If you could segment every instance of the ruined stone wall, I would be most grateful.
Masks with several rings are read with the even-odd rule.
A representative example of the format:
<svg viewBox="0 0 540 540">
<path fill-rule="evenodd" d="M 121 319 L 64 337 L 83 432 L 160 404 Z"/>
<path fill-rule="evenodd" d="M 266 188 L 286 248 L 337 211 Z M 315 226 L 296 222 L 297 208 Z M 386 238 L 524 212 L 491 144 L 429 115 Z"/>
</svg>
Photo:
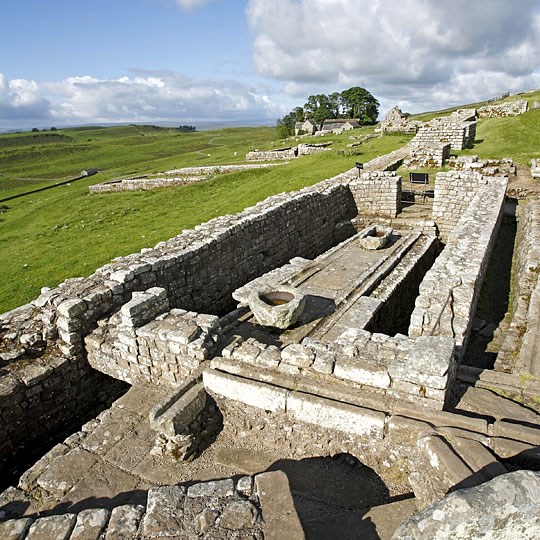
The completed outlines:
<svg viewBox="0 0 540 540">
<path fill-rule="evenodd" d="M 131 301 L 123 305 L 121 310 L 108 319 L 103 320 L 95 331 L 85 338 L 85 342 L 88 360 L 91 366 L 102 372 L 132 384 L 150 382 L 156 384 L 180 383 L 194 375 L 202 361 L 208 358 L 215 352 L 220 330 L 218 317 L 175 309 L 169 310 L 169 302 L 164 289 L 153 287 L 144 292 L 135 292 Z"/>
<path fill-rule="evenodd" d="M 436 173 L 432 214 L 432 218 L 437 224 L 441 238 L 446 241 L 449 234 L 456 226 L 472 200 L 478 192 L 481 186 L 487 182 L 481 174 L 474 172 L 459 172 L 452 171 L 444 173 Z"/>
<path fill-rule="evenodd" d="M 201 176 L 179 176 L 177 177 L 143 178 L 127 179 L 119 181 L 102 183 L 89 186 L 89 192 L 93 194 L 115 192 L 133 191 L 150 190 L 186 185 L 207 179 L 207 177 Z"/>
<path fill-rule="evenodd" d="M 284 160 L 288 160 L 296 158 L 298 154 L 297 148 L 290 148 L 288 149 L 275 150 L 267 151 L 251 151 L 246 154 L 246 161 L 265 161 Z"/>
<path fill-rule="evenodd" d="M 401 212 L 401 203 L 402 181 L 401 177 L 394 172 L 362 172 L 358 178 L 353 180 L 349 184 L 349 188 L 352 194 L 359 215 L 375 215 L 394 218 Z"/>
<path fill-rule="evenodd" d="M 0 470 L 5 474 L 24 459 L 25 454 L 48 444 L 57 433 L 67 434 L 69 430 L 80 425 L 82 421 L 91 417 L 109 405 L 119 394 L 127 389 L 127 385 L 94 370 L 83 360 L 69 359 L 60 355 L 51 355 L 30 361 L 14 363 L 4 367 L 0 382 Z"/>
<path fill-rule="evenodd" d="M 531 373 L 531 353 L 534 349 L 536 337 L 537 325 L 540 320 L 539 300 L 540 292 L 540 204 L 534 201 L 520 203 L 518 209 L 518 227 L 516 241 L 513 291 L 512 319 L 495 363 L 495 370 L 507 372 L 526 373 Z"/>
<path fill-rule="evenodd" d="M 509 117 L 520 115 L 528 111 L 528 102 L 525 100 L 517 100 L 495 105 L 490 105 L 482 107 L 478 109 L 478 115 L 482 118 Z"/>
<path fill-rule="evenodd" d="M 403 335 L 389 336 L 351 328 L 335 341 L 330 343 L 307 337 L 300 344 L 291 344 L 282 348 L 261 343 L 251 338 L 244 342 L 234 341 L 222 350 L 222 357 L 212 360 L 212 368 L 242 375 L 242 365 L 256 378 L 278 384 L 279 376 L 296 377 L 322 377 L 326 383 L 343 383 L 358 391 L 362 387 L 388 398 L 410 402 L 420 406 L 438 410 L 442 409 L 455 377 L 454 346 L 452 339 L 444 337 L 423 337 L 411 339 Z M 225 377 L 216 382 L 217 372 L 204 373 L 204 386 L 227 397 L 270 410 L 291 410 L 286 404 L 288 391 L 265 392 L 257 392 L 257 384 L 252 385 L 251 403 L 249 392 L 241 385 L 235 386 Z"/>
<path fill-rule="evenodd" d="M 428 144 L 424 145 L 412 142 L 410 146 L 410 155 L 405 165 L 411 167 L 442 167 L 445 161 L 450 158 L 450 143 L 444 143 Z"/>
<path fill-rule="evenodd" d="M 424 124 L 418 131 L 418 132 L 411 143 L 420 146 L 434 145 L 440 143 L 449 143 L 452 149 L 461 150 L 471 145 L 474 141 L 476 133 L 476 122 L 463 122 L 457 119 L 449 117 L 441 117 L 433 119 L 429 122 Z"/>
<path fill-rule="evenodd" d="M 484 275 L 498 231 L 502 217 L 507 184 L 507 178 L 487 178 L 469 172 L 470 187 L 468 196 L 471 204 L 466 205 L 466 201 L 461 202 L 461 206 L 467 206 L 456 225 L 448 235 L 446 246 L 422 282 L 409 329 L 409 335 L 413 337 L 436 335 L 450 336 L 455 339 L 460 355 L 466 346 Z M 465 180 L 462 174 L 445 173 L 444 180 L 455 178 Z M 477 192 L 472 195 L 476 186 Z"/>
</svg>

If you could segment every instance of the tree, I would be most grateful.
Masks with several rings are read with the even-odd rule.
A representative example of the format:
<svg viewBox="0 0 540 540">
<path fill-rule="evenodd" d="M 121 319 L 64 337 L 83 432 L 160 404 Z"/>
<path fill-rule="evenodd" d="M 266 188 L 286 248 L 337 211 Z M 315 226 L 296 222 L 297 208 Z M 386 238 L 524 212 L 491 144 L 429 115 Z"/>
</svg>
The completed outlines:
<svg viewBox="0 0 540 540">
<path fill-rule="evenodd" d="M 304 106 L 304 110 L 307 118 L 315 121 L 319 126 L 327 119 L 332 117 L 332 111 L 329 96 L 322 94 L 310 95 L 307 102 Z"/>
<path fill-rule="evenodd" d="M 358 119 L 361 124 L 373 124 L 377 121 L 379 103 L 369 91 L 361 87 L 353 87 L 347 90 L 344 90 L 341 94 L 343 110 L 345 117 Z"/>
</svg>

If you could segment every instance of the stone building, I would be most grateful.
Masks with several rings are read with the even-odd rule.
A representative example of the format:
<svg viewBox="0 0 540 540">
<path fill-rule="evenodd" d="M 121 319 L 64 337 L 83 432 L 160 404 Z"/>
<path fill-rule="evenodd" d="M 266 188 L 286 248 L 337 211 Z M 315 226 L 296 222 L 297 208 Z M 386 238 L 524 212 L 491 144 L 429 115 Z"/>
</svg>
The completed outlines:
<svg viewBox="0 0 540 540">
<path fill-rule="evenodd" d="M 302 122 L 296 122 L 295 127 L 295 135 L 299 135 L 301 133 L 312 135 L 314 135 L 319 129 L 318 125 L 311 119 L 307 119 Z"/>
</svg>

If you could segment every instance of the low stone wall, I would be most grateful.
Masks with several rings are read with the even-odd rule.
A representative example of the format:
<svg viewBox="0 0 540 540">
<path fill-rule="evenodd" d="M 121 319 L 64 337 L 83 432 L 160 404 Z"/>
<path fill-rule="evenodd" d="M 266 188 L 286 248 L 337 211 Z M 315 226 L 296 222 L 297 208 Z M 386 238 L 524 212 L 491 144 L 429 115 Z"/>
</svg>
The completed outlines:
<svg viewBox="0 0 540 540">
<path fill-rule="evenodd" d="M 248 170 L 265 168 L 274 166 L 278 164 L 239 164 L 235 165 L 224 165 L 193 167 L 189 167 L 171 170 L 154 176 L 147 175 L 133 178 L 120 179 L 90 186 L 89 187 L 90 194 L 128 191 L 149 190 L 186 185 L 206 180 L 215 175 L 224 174 Z"/>
<path fill-rule="evenodd" d="M 521 202 L 518 207 L 518 227 L 516 243 L 513 291 L 512 319 L 497 357 L 495 364 L 495 370 L 499 371 L 531 374 L 532 360 L 538 326 L 540 322 L 540 284 L 539 280 L 540 270 L 540 203 L 536 201 L 526 202 Z"/>
<path fill-rule="evenodd" d="M 152 487 L 144 495 L 145 504 L 125 504 L 116 506 L 111 510 L 104 508 L 92 508 L 73 513 L 27 517 L 0 522 L 0 534 L 3 539 L 38 540 L 77 539 L 112 539 L 195 538 L 222 539 L 237 538 L 259 540 L 266 538 L 297 540 L 304 540 L 305 536 L 295 507 L 286 475 L 281 470 L 256 475 L 202 482 Z"/>
<path fill-rule="evenodd" d="M 461 150 L 471 145 L 474 141 L 476 134 L 476 122 L 464 122 L 452 117 L 438 117 L 425 124 L 419 129 L 417 134 L 413 139 L 412 144 L 423 146 L 441 143 L 449 143 L 452 149 Z"/>
<path fill-rule="evenodd" d="M 0 378 L 0 469 L 4 475 L 22 459 L 26 453 L 47 445 L 59 434 L 64 434 L 109 405 L 119 394 L 127 389 L 127 385 L 94 370 L 83 360 L 69 359 L 60 355 L 50 355 L 31 361 L 14 363 L 5 367 Z"/>
<path fill-rule="evenodd" d="M 246 154 L 246 161 L 265 161 L 288 160 L 295 159 L 298 155 L 298 150 L 295 146 L 295 148 L 280 149 L 276 150 L 264 151 L 251 151 Z"/>
<path fill-rule="evenodd" d="M 495 105 L 490 105 L 482 107 L 478 109 L 478 115 L 483 118 L 510 117 L 520 115 L 528 111 L 528 102 L 525 100 L 516 100 Z"/>
<path fill-rule="evenodd" d="M 442 410 L 455 376 L 453 339 L 442 337 L 423 337 L 412 339 L 399 334 L 393 337 L 357 329 L 349 329 L 337 341 L 329 343 L 306 337 L 301 344 L 292 344 L 282 348 L 261 343 L 251 338 L 245 341 L 233 341 L 221 353 L 224 358 L 212 360 L 212 368 L 234 372 L 237 364 L 258 368 L 267 373 L 276 372 L 290 377 L 321 376 L 328 382 L 335 380 L 356 386 L 361 386 L 393 399 L 408 401 L 424 407 Z M 269 390 L 269 400 L 266 404 L 262 393 L 253 388 L 252 401 L 247 404 L 273 410 L 278 406 L 273 400 L 278 399 L 279 407 L 288 410 L 285 404 L 287 391 L 279 392 L 279 399 L 275 398 L 274 391 Z M 231 384 L 224 397 L 241 401 L 249 399 L 244 388 L 241 392 Z M 259 380 L 274 380 L 266 375 L 260 375 Z M 205 385 L 213 375 L 204 374 Z M 209 388 L 215 392 L 216 388 L 210 381 Z M 237 391 L 245 395 L 236 395 Z"/>
<path fill-rule="evenodd" d="M 500 160 L 492 159 L 479 159 L 479 157 L 475 155 L 470 156 L 454 156 L 449 159 L 447 164 L 449 167 L 458 171 L 472 171 L 481 173 L 484 176 L 502 176 L 515 175 L 516 171 L 516 168 L 511 158 L 504 158 Z"/>
<path fill-rule="evenodd" d="M 409 333 L 411 337 L 436 335 L 449 336 L 455 339 L 460 356 L 467 343 L 484 275 L 503 214 L 503 209 L 507 184 L 507 178 L 486 178 L 469 172 L 472 191 L 477 190 L 474 196 L 469 195 L 470 203 L 449 235 L 446 246 L 420 285 L 420 294 L 416 300 L 416 306 L 411 318 Z M 465 180 L 461 174 L 441 173 L 447 181 L 453 178 Z M 450 199 L 447 204 L 451 207 Z"/>
<path fill-rule="evenodd" d="M 375 215 L 393 218 L 397 216 L 401 211 L 402 178 L 394 172 L 362 172 L 357 179 L 352 180 L 349 184 L 349 188 L 352 194 L 359 215 Z"/>
<path fill-rule="evenodd" d="M 136 191 L 143 191 L 187 185 L 205 180 L 208 177 L 200 176 L 179 176 L 175 177 L 141 178 L 126 179 L 89 186 L 89 190 L 90 194 L 95 194 L 115 192 Z"/>
<path fill-rule="evenodd" d="M 385 121 L 381 122 L 381 132 L 384 134 L 402 133 L 410 135 L 415 135 L 422 124 L 422 122 L 411 120 L 407 120 L 406 119 L 399 121 Z"/>
<path fill-rule="evenodd" d="M 143 292 L 135 292 L 131 301 L 123 305 L 120 311 L 110 318 L 100 321 L 100 326 L 84 340 L 90 365 L 100 371 L 131 384 L 151 382 L 155 384 L 181 383 L 196 372 L 201 362 L 212 355 L 219 337 L 219 318 L 211 315 L 198 314 L 179 309 L 169 310 L 169 303 L 164 289 L 155 287 Z"/>
<path fill-rule="evenodd" d="M 442 167 L 445 161 L 450 158 L 450 143 L 442 143 L 422 145 L 418 143 L 412 143 L 410 146 L 410 155 L 408 160 L 406 161 L 405 166 L 410 167 Z"/>
</svg>

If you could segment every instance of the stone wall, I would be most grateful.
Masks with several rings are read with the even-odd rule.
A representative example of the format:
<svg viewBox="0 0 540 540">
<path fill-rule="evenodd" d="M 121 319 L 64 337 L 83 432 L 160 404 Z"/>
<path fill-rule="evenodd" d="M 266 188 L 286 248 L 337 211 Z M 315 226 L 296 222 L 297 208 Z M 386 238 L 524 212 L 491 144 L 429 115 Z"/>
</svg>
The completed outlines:
<svg viewBox="0 0 540 540">
<path fill-rule="evenodd" d="M 282 348 L 261 343 L 251 338 L 246 341 L 235 340 L 222 350 L 222 358 L 213 359 L 212 364 L 213 369 L 238 373 L 242 365 L 259 371 L 258 380 L 273 381 L 281 374 L 289 378 L 290 383 L 295 377 L 323 377 L 326 383 L 336 381 L 351 385 L 355 388 L 362 387 L 392 399 L 408 401 L 420 406 L 441 410 L 455 378 L 454 345 L 452 339 L 444 337 L 423 337 L 412 339 L 400 334 L 393 337 L 360 329 L 350 329 L 334 342 L 329 343 L 306 337 L 301 344 L 291 344 Z M 215 384 L 216 371 L 203 374 L 203 379 L 206 387 L 229 398 L 245 402 L 249 405 L 274 410 L 278 408 L 289 410 L 286 405 L 287 390 L 274 391 L 270 385 L 265 397 L 264 386 L 252 385 L 251 395 L 242 384 L 236 387 L 225 378 Z"/>
<path fill-rule="evenodd" d="M 539 306 L 540 286 L 539 278 L 540 272 L 540 204 L 536 201 L 521 202 L 518 207 L 518 227 L 516 243 L 513 289 L 512 318 L 499 352 L 495 364 L 495 370 L 499 371 L 531 374 L 533 352 L 535 348 L 535 343 L 540 316 Z"/>
<path fill-rule="evenodd" d="M 456 118 L 448 117 L 438 117 L 423 125 L 419 130 L 412 143 L 419 146 L 431 145 L 441 143 L 449 143 L 452 149 L 461 150 L 471 145 L 474 141 L 476 134 L 476 122 L 464 122 Z"/>
<path fill-rule="evenodd" d="M 478 109 L 478 115 L 482 118 L 509 117 L 516 116 L 527 112 L 528 108 L 528 102 L 525 100 L 517 100 L 495 105 L 490 105 L 482 107 Z"/>
<path fill-rule="evenodd" d="M 89 186 L 89 193 L 94 194 L 116 192 L 152 190 L 156 189 L 173 187 L 187 185 L 205 180 L 208 177 L 198 176 L 174 176 L 172 177 L 136 178 L 126 179 L 98 184 Z"/>
<path fill-rule="evenodd" d="M 84 420 L 94 416 L 113 401 L 119 394 L 127 389 L 127 385 L 94 370 L 83 360 L 70 359 L 57 354 L 44 357 L 31 361 L 14 363 L 4 367 L 0 379 L 0 469 L 6 477 L 9 470 L 23 461 L 26 454 L 46 446 L 60 434 L 66 434 L 70 429 L 77 428 Z"/>
<path fill-rule="evenodd" d="M 507 184 L 507 178 L 486 178 L 470 172 L 465 178 L 463 173 L 440 173 L 436 176 L 440 184 L 455 179 L 459 180 L 466 193 L 459 195 L 458 211 L 466 207 L 459 220 L 448 235 L 446 246 L 422 282 L 409 329 L 409 335 L 413 337 L 436 335 L 450 336 L 455 339 L 459 354 L 463 352 L 469 337 L 470 329 L 485 272 L 502 217 Z M 448 212 L 452 212 L 452 197 L 447 202 Z"/>
<path fill-rule="evenodd" d="M 277 164 L 238 164 L 234 165 L 224 165 L 193 167 L 189 167 L 171 170 L 154 176 L 147 175 L 138 177 L 119 179 L 89 186 L 89 190 L 90 194 L 101 193 L 142 190 L 150 190 L 190 184 L 206 180 L 215 175 L 224 174 L 248 170 L 266 168 L 274 166 Z"/>
<path fill-rule="evenodd" d="M 352 194 L 359 215 L 377 215 L 383 217 L 396 217 L 401 211 L 402 178 L 394 172 L 361 172 L 358 178 L 353 180 L 349 184 L 349 188 Z"/>
<path fill-rule="evenodd" d="M 470 155 L 468 156 L 452 156 L 448 161 L 447 166 L 458 171 L 472 171 L 481 173 L 484 176 L 504 176 L 515 175 L 516 171 L 516 168 L 511 158 L 504 158 L 500 160 L 494 159 L 479 159 L 479 157 L 475 155 Z"/>
<path fill-rule="evenodd" d="M 91 334 L 85 338 L 86 349 L 90 365 L 102 372 L 132 384 L 150 382 L 157 384 L 181 383 L 196 372 L 201 362 L 214 353 L 219 336 L 219 317 L 196 313 L 178 309 L 169 310 L 169 303 L 164 289 L 155 287 L 143 292 L 135 292 L 131 301 L 123 305 L 120 311 L 111 317 L 100 321 L 99 327 Z"/>
<path fill-rule="evenodd" d="M 280 149 L 265 151 L 251 151 L 246 154 L 246 161 L 265 161 L 286 160 L 295 159 L 298 155 L 298 151 L 296 147 L 292 148 Z"/>
<path fill-rule="evenodd" d="M 413 142 L 410 146 L 410 153 L 409 158 L 405 163 L 405 167 L 442 167 L 445 161 L 450 158 L 450 143 L 439 143 L 422 145 L 417 142 Z"/>
<path fill-rule="evenodd" d="M 441 238 L 446 241 L 449 234 L 456 226 L 472 200 L 475 197 L 482 185 L 485 185 L 486 181 L 482 175 L 476 172 L 459 172 L 451 171 L 444 173 L 437 173 L 435 179 L 434 198 L 432 212 L 432 218 L 437 224 Z"/>
</svg>

